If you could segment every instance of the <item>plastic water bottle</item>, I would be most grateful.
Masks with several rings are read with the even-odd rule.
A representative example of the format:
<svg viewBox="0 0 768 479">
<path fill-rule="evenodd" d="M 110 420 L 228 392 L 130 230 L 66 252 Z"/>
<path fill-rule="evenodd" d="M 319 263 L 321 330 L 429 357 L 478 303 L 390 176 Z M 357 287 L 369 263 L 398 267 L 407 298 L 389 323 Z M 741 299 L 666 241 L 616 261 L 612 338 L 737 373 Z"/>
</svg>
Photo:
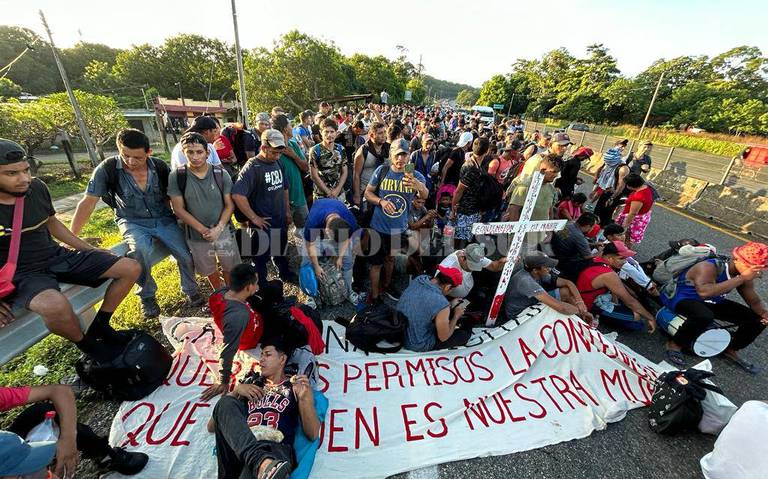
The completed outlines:
<svg viewBox="0 0 768 479">
<path fill-rule="evenodd" d="M 454 236 L 455 230 L 454 226 L 446 224 L 443 230 L 443 241 L 444 253 L 448 254 L 453 251 Z"/>
<path fill-rule="evenodd" d="M 50 411 L 45 414 L 45 420 L 33 428 L 31 430 L 26 437 L 27 442 L 55 442 L 58 440 L 60 431 L 58 426 L 54 420 L 56 413 L 55 411 Z"/>
</svg>

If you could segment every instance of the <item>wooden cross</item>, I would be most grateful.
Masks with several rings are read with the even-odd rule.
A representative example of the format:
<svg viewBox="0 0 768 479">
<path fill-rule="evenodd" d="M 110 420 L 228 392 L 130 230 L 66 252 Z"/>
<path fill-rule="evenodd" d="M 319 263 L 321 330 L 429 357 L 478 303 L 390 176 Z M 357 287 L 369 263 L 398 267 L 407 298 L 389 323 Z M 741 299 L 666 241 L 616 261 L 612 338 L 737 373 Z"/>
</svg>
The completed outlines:
<svg viewBox="0 0 768 479">
<path fill-rule="evenodd" d="M 508 284 L 513 272 L 515 265 L 519 259 L 520 253 L 526 233 L 533 232 L 556 231 L 562 229 L 567 224 L 567 220 L 554 220 L 530 221 L 543 182 L 544 174 L 540 172 L 535 172 L 532 177 L 526 198 L 518 222 L 474 223 L 471 230 L 474 235 L 487 234 L 506 234 L 515 233 L 507 254 L 508 260 L 504 267 L 486 323 L 489 328 L 494 326 L 499 313 Z"/>
</svg>

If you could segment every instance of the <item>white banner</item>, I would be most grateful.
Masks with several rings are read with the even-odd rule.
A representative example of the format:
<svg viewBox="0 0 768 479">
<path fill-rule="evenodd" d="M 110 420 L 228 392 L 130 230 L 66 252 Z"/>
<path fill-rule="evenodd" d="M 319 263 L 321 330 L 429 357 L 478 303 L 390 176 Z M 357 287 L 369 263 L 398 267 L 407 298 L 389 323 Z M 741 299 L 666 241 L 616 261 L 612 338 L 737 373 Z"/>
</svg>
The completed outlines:
<svg viewBox="0 0 768 479">
<path fill-rule="evenodd" d="M 479 329 L 467 347 L 430 353 L 403 352 L 385 355 L 361 353 L 343 340 L 344 329 L 334 323 L 325 323 L 326 354 L 320 356 L 320 388 L 331 402 L 323 425 L 322 440 L 312 473 L 312 478 L 379 478 L 435 464 L 483 456 L 508 454 L 584 437 L 624 417 L 627 411 L 650 403 L 654 380 L 662 369 L 575 318 L 563 317 L 549 308 L 536 306 L 528 309 L 517 328 Z M 210 345 L 210 334 L 193 343 L 185 342 L 174 364 L 168 383 L 143 400 L 123 404 L 114 420 L 110 437 L 111 443 L 150 454 L 149 466 L 138 478 L 215 477 L 216 465 L 213 436 L 204 429 L 213 405 L 199 401 L 200 392 L 212 382 L 206 363 L 215 368 L 219 357 Z M 176 328 L 173 335 L 193 339 L 199 337 L 200 325 L 192 322 Z M 253 360 L 241 357 L 235 368 L 253 368 Z M 166 324 L 166 335 L 179 320 L 172 317 Z"/>
</svg>

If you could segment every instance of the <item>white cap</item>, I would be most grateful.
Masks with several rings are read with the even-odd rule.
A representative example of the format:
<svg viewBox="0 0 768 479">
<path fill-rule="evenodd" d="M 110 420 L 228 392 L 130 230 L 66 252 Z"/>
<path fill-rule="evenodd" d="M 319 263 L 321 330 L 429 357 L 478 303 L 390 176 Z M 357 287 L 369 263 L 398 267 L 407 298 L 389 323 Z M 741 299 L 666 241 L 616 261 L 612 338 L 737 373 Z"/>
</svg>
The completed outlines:
<svg viewBox="0 0 768 479">
<path fill-rule="evenodd" d="M 473 138 L 473 136 L 471 132 L 465 132 L 463 133 L 462 133 L 457 143 L 458 148 L 459 147 L 463 147 L 472 142 Z"/>
</svg>

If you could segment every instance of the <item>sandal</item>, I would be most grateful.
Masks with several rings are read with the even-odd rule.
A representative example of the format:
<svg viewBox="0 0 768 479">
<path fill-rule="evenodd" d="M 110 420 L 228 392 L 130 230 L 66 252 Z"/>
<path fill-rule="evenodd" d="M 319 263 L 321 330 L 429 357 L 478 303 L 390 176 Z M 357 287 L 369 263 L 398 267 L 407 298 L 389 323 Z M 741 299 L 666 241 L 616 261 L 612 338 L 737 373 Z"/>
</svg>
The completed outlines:
<svg viewBox="0 0 768 479">
<path fill-rule="evenodd" d="M 267 465 L 262 473 L 258 475 L 258 479 L 286 479 L 290 476 L 291 470 L 290 464 L 286 461 L 281 461 L 272 459 Z"/>
<path fill-rule="evenodd" d="M 753 374 L 758 374 L 762 369 L 762 368 L 741 358 L 734 358 L 724 355 L 724 357 L 748 373 Z"/>
<path fill-rule="evenodd" d="M 667 349 L 664 354 L 665 359 L 674 365 L 683 369 L 686 365 L 685 358 L 682 352 L 677 350 Z"/>
</svg>

